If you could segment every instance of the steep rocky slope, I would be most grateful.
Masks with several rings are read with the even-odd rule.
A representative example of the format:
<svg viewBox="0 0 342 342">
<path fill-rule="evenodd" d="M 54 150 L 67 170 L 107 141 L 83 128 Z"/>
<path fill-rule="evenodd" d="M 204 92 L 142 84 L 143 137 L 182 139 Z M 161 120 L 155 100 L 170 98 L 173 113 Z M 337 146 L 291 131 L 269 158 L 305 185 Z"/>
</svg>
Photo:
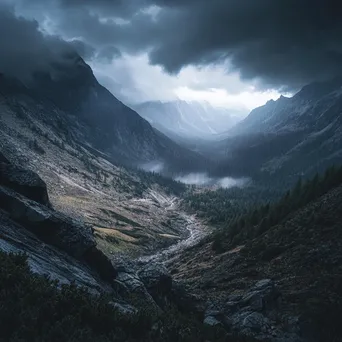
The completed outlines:
<svg viewBox="0 0 342 342">
<path fill-rule="evenodd" d="M 341 110 L 342 78 L 337 78 L 330 81 L 310 84 L 304 87 L 296 94 L 290 98 L 282 96 L 277 101 L 271 100 L 264 105 L 255 109 L 242 121 L 235 126 L 230 133 L 234 134 L 263 133 L 275 133 L 279 134 L 306 130 L 311 131 L 319 131 L 331 124 L 335 125 Z"/>
<path fill-rule="evenodd" d="M 217 150 L 216 156 L 222 159 L 219 172 L 243 173 L 266 178 L 273 175 L 279 179 L 289 178 L 295 180 L 301 175 L 310 176 L 316 172 L 321 172 L 330 165 L 341 162 L 342 156 L 342 114 L 342 80 L 338 78 L 328 82 L 316 83 L 308 85 L 291 98 L 281 97 L 276 101 L 271 100 L 264 106 L 254 109 L 247 117 L 228 132 L 229 137 L 216 144 L 210 151 Z"/>
<path fill-rule="evenodd" d="M 147 253 L 160 247 L 168 245 L 187 235 L 186 224 L 178 213 L 177 206 L 177 200 L 174 195 L 165 193 L 165 189 L 157 184 L 145 184 L 141 182 L 139 176 L 129 172 L 123 168 L 114 166 L 104 158 L 94 155 L 85 149 L 79 150 L 73 149 L 66 142 L 65 150 L 45 139 L 41 140 L 29 130 L 24 128 L 25 140 L 18 139 L 18 137 L 14 132 L 10 136 L 6 134 L 1 136 L 4 149 L 11 158 L 25 167 L 36 171 L 47 181 L 50 201 L 55 208 L 74 218 L 83 220 L 94 227 L 99 245 L 107 253 Z M 44 146 L 45 154 L 41 155 L 30 147 L 29 141 L 35 141 L 40 146 Z"/>
<path fill-rule="evenodd" d="M 31 267 L 38 273 L 48 274 L 54 278 L 67 283 L 74 281 L 78 284 L 93 289 L 107 289 L 103 281 L 111 281 L 116 275 L 115 269 L 101 251 L 96 248 L 96 244 L 92 229 L 78 220 L 74 220 L 52 209 L 48 197 L 46 185 L 36 173 L 11 164 L 0 152 L 0 211 L 1 249 L 10 252 L 24 252 L 29 254 Z"/>
<path fill-rule="evenodd" d="M 238 246 L 234 245 L 234 241 L 227 240 L 226 249 L 217 254 L 213 249 L 212 242 L 206 241 L 175 258 L 168 264 L 175 279 L 187 281 L 192 291 L 203 298 L 206 303 L 206 320 L 214 325 L 223 325 L 229 331 L 237 331 L 248 336 L 252 336 L 263 341 L 341 341 L 342 333 L 339 324 L 339 318 L 341 314 L 342 275 L 342 234 L 341 226 L 342 212 L 342 186 L 338 186 L 323 196 L 287 216 L 281 223 L 271 227 L 264 233 L 254 238 L 247 238 Z"/>
<path fill-rule="evenodd" d="M 174 185 L 177 192 L 185 188 L 171 180 L 162 180 L 165 184 L 160 183 L 160 177 L 140 173 L 132 169 L 128 169 L 118 164 L 110 152 L 105 153 L 89 144 L 85 135 L 88 129 L 79 128 L 80 120 L 67 114 L 51 104 L 37 102 L 26 94 L 26 89 L 24 95 L 0 96 L 0 123 L 1 127 L 0 147 L 12 162 L 38 173 L 47 184 L 50 201 L 55 208 L 74 218 L 81 219 L 93 226 L 96 231 L 96 237 L 101 248 L 108 254 L 116 252 L 123 253 L 149 253 L 157 248 L 168 245 L 188 235 L 186 223 L 178 213 L 178 200 L 167 184 Z"/>
<path fill-rule="evenodd" d="M 60 61 L 50 65 L 49 69 L 35 72 L 29 80 L 22 81 L 0 73 L 1 116 L 4 111 L 20 112 L 23 117 L 29 115 L 39 120 L 59 128 L 61 132 L 76 143 L 89 145 L 106 153 L 117 163 L 133 165 L 155 160 L 163 161 L 172 168 L 185 169 L 203 165 L 201 157 L 181 147 L 162 134 L 155 131 L 147 121 L 142 118 L 134 111 L 119 101 L 105 88 L 98 83 L 91 69 L 78 55 L 71 53 L 60 58 Z"/>
<path fill-rule="evenodd" d="M 137 269 L 133 266 L 107 257 L 97 246 L 93 229 L 79 220 L 73 219 L 51 208 L 45 184 L 37 174 L 10 163 L 6 157 L 0 152 L 0 260 L 1 264 L 0 287 L 1 306 L 0 311 L 2 329 L 0 333 L 0 338 L 9 341 L 41 339 L 68 341 L 90 341 L 89 334 L 96 336 L 101 341 L 152 341 L 174 341 L 174 335 L 192 341 L 202 339 L 200 321 L 184 315 L 187 325 L 183 321 L 182 302 L 188 295 L 182 286 L 178 285 L 163 266 L 150 263 Z M 29 268 L 23 262 L 23 256 L 5 255 L 3 251 L 16 254 L 25 253 Z M 141 329 L 138 337 L 131 332 L 135 329 Z M 93 324 L 95 317 L 99 318 L 99 324 Z M 77 291 L 75 285 L 84 287 Z M 90 314 L 95 316 L 89 321 Z"/>
</svg>

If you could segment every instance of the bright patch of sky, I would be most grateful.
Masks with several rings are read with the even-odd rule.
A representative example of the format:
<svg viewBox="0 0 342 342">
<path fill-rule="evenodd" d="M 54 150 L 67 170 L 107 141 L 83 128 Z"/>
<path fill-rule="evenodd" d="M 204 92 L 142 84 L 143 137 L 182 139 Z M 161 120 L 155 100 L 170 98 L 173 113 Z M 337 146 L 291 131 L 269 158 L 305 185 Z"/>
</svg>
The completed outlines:
<svg viewBox="0 0 342 342">
<path fill-rule="evenodd" d="M 162 67 L 150 65 L 146 54 L 136 56 L 124 55 L 107 64 L 90 63 L 94 71 L 100 82 L 110 90 L 115 95 L 124 102 L 128 104 L 134 104 L 146 101 L 171 101 L 175 100 L 196 101 L 205 101 L 217 107 L 224 107 L 232 109 L 243 110 L 249 111 L 256 107 L 261 106 L 271 99 L 276 99 L 281 95 L 276 91 L 267 91 L 263 92 L 259 90 L 250 82 L 242 81 L 237 73 L 227 73 L 227 65 L 218 65 L 201 68 L 190 66 L 182 69 L 178 75 L 171 75 L 163 71 Z"/>
</svg>

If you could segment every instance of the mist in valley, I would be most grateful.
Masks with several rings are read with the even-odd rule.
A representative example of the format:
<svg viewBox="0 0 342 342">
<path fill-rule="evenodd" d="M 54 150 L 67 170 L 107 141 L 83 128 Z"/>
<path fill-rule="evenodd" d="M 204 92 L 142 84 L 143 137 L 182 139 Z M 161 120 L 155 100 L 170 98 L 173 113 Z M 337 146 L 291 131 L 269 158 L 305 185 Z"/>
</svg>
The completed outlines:
<svg viewBox="0 0 342 342">
<path fill-rule="evenodd" d="M 139 166 L 139 168 L 147 172 L 151 172 L 158 173 L 162 174 L 165 169 L 165 165 L 164 162 L 160 161 L 150 161 L 152 162 L 145 163 Z"/>
<path fill-rule="evenodd" d="M 192 185 L 200 187 L 206 187 L 221 188 L 244 187 L 250 183 L 251 179 L 247 177 L 229 177 L 231 176 L 217 177 L 213 176 L 206 172 L 170 173 L 170 171 L 166 164 L 162 161 L 152 161 L 141 165 L 140 164 L 139 168 L 146 172 L 150 172 L 157 173 L 169 178 L 172 178 L 177 181 L 187 185 Z"/>
<path fill-rule="evenodd" d="M 192 185 L 200 187 L 208 187 L 221 188 L 244 187 L 251 182 L 251 179 L 247 177 L 241 177 L 237 178 L 228 176 L 221 177 L 217 177 L 213 176 L 206 172 L 191 172 L 187 173 L 181 172 L 175 173 L 171 173 L 168 166 L 162 161 L 150 161 L 152 162 L 145 163 L 139 166 L 139 170 L 140 169 L 146 172 L 150 172 L 157 173 L 166 177 L 171 178 L 177 181 L 187 185 Z"/>
<path fill-rule="evenodd" d="M 247 185 L 251 179 L 245 178 L 221 177 L 222 178 L 212 177 L 206 173 L 190 173 L 188 174 L 175 177 L 175 181 L 176 180 L 185 184 L 190 185 L 209 187 L 225 188 L 238 187 L 243 187 Z"/>
</svg>

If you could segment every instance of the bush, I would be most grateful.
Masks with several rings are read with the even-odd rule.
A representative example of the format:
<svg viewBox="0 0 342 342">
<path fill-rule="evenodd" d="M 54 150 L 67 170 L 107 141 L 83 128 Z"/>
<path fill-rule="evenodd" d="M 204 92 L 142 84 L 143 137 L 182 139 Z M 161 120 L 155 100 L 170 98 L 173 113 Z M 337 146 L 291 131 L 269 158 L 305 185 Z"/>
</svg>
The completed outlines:
<svg viewBox="0 0 342 342">
<path fill-rule="evenodd" d="M 117 328 L 121 318 L 107 303 L 108 299 L 103 296 L 91 296 L 85 289 L 70 285 L 61 285 L 59 290 L 59 283 L 44 277 L 33 274 L 30 270 L 25 255 L 8 255 L 0 252 L 0 338 L 5 341 L 104 341 L 108 338 L 125 332 Z"/>
<path fill-rule="evenodd" d="M 0 341 L 12 342 L 35 341 L 59 342 L 66 341 L 98 342 L 113 341 L 166 341 L 183 341 L 196 342 L 205 341 L 207 335 L 198 319 L 190 315 L 182 314 L 170 304 L 152 330 L 153 320 L 147 312 L 127 318 L 122 316 L 112 306 L 108 304 L 111 299 L 104 295 L 96 296 L 91 295 L 83 288 L 73 285 L 62 285 L 45 277 L 32 273 L 28 265 L 26 256 L 9 254 L 0 251 Z"/>
</svg>

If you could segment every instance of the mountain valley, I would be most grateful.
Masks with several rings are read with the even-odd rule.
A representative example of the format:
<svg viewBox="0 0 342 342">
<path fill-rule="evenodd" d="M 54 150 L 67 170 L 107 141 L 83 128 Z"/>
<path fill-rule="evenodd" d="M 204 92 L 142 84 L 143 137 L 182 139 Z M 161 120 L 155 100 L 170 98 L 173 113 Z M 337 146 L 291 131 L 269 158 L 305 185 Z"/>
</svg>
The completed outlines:
<svg viewBox="0 0 342 342">
<path fill-rule="evenodd" d="M 36 327 L 37 340 L 68 340 L 67 332 L 73 332 L 63 314 L 71 309 L 62 303 L 65 295 L 81 312 L 67 313 L 72 322 L 79 317 L 92 317 L 74 323 L 78 328 L 74 341 L 88 340 L 111 341 L 281 341 L 302 342 L 339 341 L 342 335 L 335 318 L 341 314 L 341 228 L 341 140 L 340 81 L 309 85 L 292 98 L 281 98 L 251 112 L 249 116 L 214 141 L 201 140 L 194 152 L 178 138 L 175 143 L 118 100 L 97 82 L 89 66 L 78 55 L 67 55 L 62 64 L 53 64 L 48 71 L 36 73 L 30 83 L 4 75 L 0 75 L 0 249 L 7 253 L 25 253 L 27 259 L 23 260 L 12 255 L 0 254 L 4 292 L 0 292 L 0 299 L 21 287 L 13 287 L 5 274 L 13 274 L 23 287 L 37 283 L 41 292 L 53 293 L 54 302 L 46 309 L 37 299 L 13 307 L 13 317 L 22 317 L 34 307 L 39 319 L 61 301 L 65 311 L 57 311 L 60 331 L 49 326 L 41 330 Z M 249 178 L 246 182 L 225 185 L 209 182 L 195 186 L 185 179 L 192 174 L 227 180 Z M 1 338 L 8 341 L 24 340 L 26 325 L 19 319 L 20 330 L 3 328 Z M 165 164 L 165 172 L 147 172 L 142 169 Z M 45 275 L 60 283 L 45 283 Z"/>
<path fill-rule="evenodd" d="M 188 102 L 179 100 L 172 102 L 146 102 L 135 106 L 136 111 L 153 126 L 176 141 L 182 141 L 195 138 L 200 139 L 215 139 L 215 136 L 231 128 L 247 114 L 245 110 L 228 110 L 224 108 L 215 107 L 206 102 Z"/>
</svg>

